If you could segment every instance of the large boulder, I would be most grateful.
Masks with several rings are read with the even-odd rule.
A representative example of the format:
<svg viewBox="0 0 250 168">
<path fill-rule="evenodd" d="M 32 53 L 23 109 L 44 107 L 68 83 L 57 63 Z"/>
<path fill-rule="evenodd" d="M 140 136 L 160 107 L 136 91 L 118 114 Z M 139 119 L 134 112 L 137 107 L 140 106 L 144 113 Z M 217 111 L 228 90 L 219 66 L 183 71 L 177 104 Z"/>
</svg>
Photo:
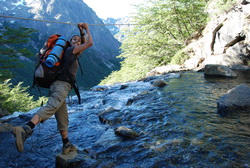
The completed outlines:
<svg viewBox="0 0 250 168">
<path fill-rule="evenodd" d="M 207 76 L 218 76 L 233 77 L 237 77 L 237 73 L 236 73 L 229 68 L 229 67 L 221 65 L 215 64 L 209 64 L 205 66 L 204 73 Z"/>
<path fill-rule="evenodd" d="M 220 113 L 227 114 L 232 113 L 245 112 L 250 113 L 250 86 L 246 84 L 241 84 L 232 89 L 228 91 L 228 93 L 224 95 L 217 101 L 217 106 L 219 114 Z"/>
<path fill-rule="evenodd" d="M 244 61 L 243 62 L 242 58 L 237 55 L 217 54 L 219 55 L 212 55 L 204 60 L 202 63 L 204 65 L 213 64 L 217 64 L 227 66 L 233 69 L 239 69 L 236 67 L 242 66 Z"/>
</svg>

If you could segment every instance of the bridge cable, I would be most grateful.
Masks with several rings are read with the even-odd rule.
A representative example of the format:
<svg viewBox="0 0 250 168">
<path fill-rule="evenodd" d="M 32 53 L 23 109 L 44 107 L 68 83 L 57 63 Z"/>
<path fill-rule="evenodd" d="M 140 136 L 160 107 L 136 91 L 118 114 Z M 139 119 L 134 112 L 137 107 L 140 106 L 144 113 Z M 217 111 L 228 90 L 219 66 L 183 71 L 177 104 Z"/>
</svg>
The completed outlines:
<svg viewBox="0 0 250 168">
<path fill-rule="evenodd" d="M 24 18 L 12 16 L 0 15 L 0 17 L 10 18 L 14 19 L 27 20 L 35 21 L 46 22 L 53 23 L 64 24 L 73 25 L 77 25 L 76 23 L 64 22 L 54 21 L 44 20 L 36 19 L 28 18 Z M 134 25 L 145 25 L 147 24 L 128 24 L 130 23 L 126 24 L 121 24 L 123 23 L 119 24 L 121 23 L 117 24 L 117 23 L 115 24 L 87 24 L 90 26 L 111 26 L 115 25 L 119 26 L 126 25 L 130 26 L 131 25 L 131 26 Z"/>
</svg>

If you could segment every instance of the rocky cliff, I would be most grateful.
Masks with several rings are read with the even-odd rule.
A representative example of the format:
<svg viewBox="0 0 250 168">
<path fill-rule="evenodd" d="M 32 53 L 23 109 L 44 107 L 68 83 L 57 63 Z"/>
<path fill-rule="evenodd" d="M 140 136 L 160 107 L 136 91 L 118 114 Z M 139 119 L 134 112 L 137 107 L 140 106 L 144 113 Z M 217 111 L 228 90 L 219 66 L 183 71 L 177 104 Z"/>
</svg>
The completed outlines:
<svg viewBox="0 0 250 168">
<path fill-rule="evenodd" d="M 211 64 L 215 64 L 220 65 L 227 66 L 232 69 L 249 69 L 248 63 L 250 58 L 250 30 L 249 26 L 250 22 L 250 0 L 236 0 L 233 5 L 229 5 L 232 6 L 226 10 L 221 8 L 219 0 L 209 1 L 207 9 L 210 16 L 210 21 L 187 41 L 187 47 L 183 49 L 184 53 L 191 57 L 182 65 L 170 65 L 166 66 L 158 67 L 149 72 L 148 76 L 176 71 L 187 70 L 193 69 L 197 70 L 203 69 L 206 65 Z"/>
<path fill-rule="evenodd" d="M 218 1 L 211 1 L 208 6 L 208 11 L 211 15 L 211 20 L 202 31 L 202 32 L 192 39 L 191 42 L 185 50 L 191 53 L 191 59 L 185 62 L 185 66 L 189 68 L 194 68 L 200 65 L 203 67 L 207 64 L 216 64 L 225 65 L 230 67 L 234 69 L 242 68 L 242 65 L 246 65 L 249 59 L 250 53 L 250 31 L 249 27 L 250 21 L 250 2 L 239 0 L 237 0 L 233 6 L 227 10 L 222 13 L 221 14 L 218 7 Z"/>
<path fill-rule="evenodd" d="M 85 56 L 81 60 L 85 73 L 81 80 L 82 85 L 89 87 L 97 84 L 103 78 L 108 75 L 111 71 L 119 69 L 119 60 L 115 57 L 119 55 L 120 42 L 116 40 L 108 29 L 103 24 L 102 20 L 97 17 L 96 13 L 81 0 L 73 0 L 69 1 L 65 0 L 36 0 L 32 1 L 26 0 L 10 0 L 6 1 L 1 1 L 0 12 L 1 15 L 11 16 L 31 19 L 46 20 L 57 22 L 65 22 L 75 24 L 80 22 L 84 22 L 91 24 L 90 29 L 92 33 L 94 41 L 94 46 L 89 49 L 83 54 Z M 76 25 L 55 23 L 36 21 L 16 19 L 7 18 L 1 17 L 0 21 L 1 25 L 12 24 L 33 28 L 39 31 L 39 39 L 32 44 L 37 51 L 48 37 L 53 34 L 61 34 L 69 38 L 74 34 L 78 34 L 79 32 Z"/>
</svg>

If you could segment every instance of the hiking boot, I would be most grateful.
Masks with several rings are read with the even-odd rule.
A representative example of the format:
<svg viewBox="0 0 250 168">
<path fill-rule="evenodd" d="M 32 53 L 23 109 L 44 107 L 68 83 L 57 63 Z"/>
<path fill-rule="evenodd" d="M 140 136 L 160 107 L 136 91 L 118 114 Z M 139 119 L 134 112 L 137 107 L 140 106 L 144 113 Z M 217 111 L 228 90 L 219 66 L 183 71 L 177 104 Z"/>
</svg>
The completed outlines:
<svg viewBox="0 0 250 168">
<path fill-rule="evenodd" d="M 24 126 L 13 127 L 13 133 L 16 139 L 16 145 L 17 149 L 19 152 L 23 152 L 24 148 L 24 143 L 27 138 L 33 133 L 33 131 L 28 125 L 24 125 Z"/>
<path fill-rule="evenodd" d="M 62 149 L 62 153 L 63 155 L 67 155 L 69 152 L 73 151 L 77 151 L 77 150 L 76 146 L 72 144 L 69 142 L 65 144 L 64 144 Z"/>
</svg>

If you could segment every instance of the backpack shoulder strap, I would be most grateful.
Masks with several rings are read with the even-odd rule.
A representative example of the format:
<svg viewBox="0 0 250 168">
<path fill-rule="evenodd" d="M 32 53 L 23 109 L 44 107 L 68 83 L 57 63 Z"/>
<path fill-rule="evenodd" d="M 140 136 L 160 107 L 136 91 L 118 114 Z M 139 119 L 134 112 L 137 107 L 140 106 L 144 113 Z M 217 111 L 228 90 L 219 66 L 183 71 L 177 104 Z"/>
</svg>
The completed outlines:
<svg viewBox="0 0 250 168">
<path fill-rule="evenodd" d="M 68 75 L 70 80 L 70 84 L 71 84 L 78 98 L 78 103 L 81 104 L 81 98 L 78 86 L 75 79 L 74 80 L 68 69 L 66 69 L 66 71 Z"/>
<path fill-rule="evenodd" d="M 82 76 L 83 74 L 83 72 L 82 67 L 80 63 L 78 56 L 77 59 L 81 73 Z"/>
<path fill-rule="evenodd" d="M 76 80 L 74 80 L 72 84 L 73 86 L 73 88 L 78 98 L 78 103 L 81 104 L 81 98 L 78 86 L 76 82 Z"/>
</svg>

